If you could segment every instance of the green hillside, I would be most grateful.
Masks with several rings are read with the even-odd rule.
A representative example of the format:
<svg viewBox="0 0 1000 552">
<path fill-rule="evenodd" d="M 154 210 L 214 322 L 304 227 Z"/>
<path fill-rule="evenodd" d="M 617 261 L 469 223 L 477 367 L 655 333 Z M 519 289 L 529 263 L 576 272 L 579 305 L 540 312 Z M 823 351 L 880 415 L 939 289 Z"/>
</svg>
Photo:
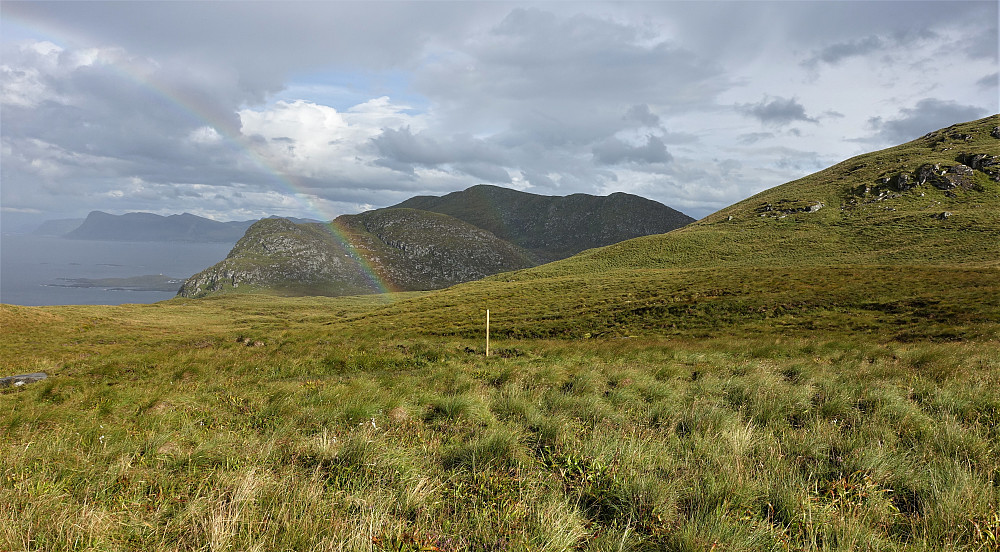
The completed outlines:
<svg viewBox="0 0 1000 552">
<path fill-rule="evenodd" d="M 514 337 L 565 337 L 711 333 L 723 329 L 738 335 L 764 330 L 806 334 L 821 329 L 875 333 L 883 339 L 959 339 L 995 335 L 1000 313 L 1000 146 L 997 115 L 935 132 L 907 144 L 854 158 L 807 177 L 770 189 L 681 229 L 584 252 L 569 259 L 458 286 L 370 314 L 372 324 L 383 319 L 388 326 L 444 335 L 473 335 L 479 333 L 483 310 L 492 309 L 497 333 Z M 898 190 L 899 175 L 906 175 L 914 187 Z M 923 183 L 920 177 L 937 164 Z M 975 169 L 958 161 L 971 159 Z"/>
<path fill-rule="evenodd" d="M 1000 137 L 1000 116 L 993 116 L 939 130 L 906 144 L 852 158 L 814 174 L 765 191 L 667 235 L 648 236 L 588 252 L 517 275 L 521 278 L 590 273 L 596 271 L 643 268 L 774 267 L 819 266 L 855 264 L 883 265 L 920 264 L 997 264 L 1000 260 Z"/>
<path fill-rule="evenodd" d="M 182 297 L 198 297 L 218 293 L 273 293 L 287 295 L 351 295 L 384 292 L 434 289 L 532 265 L 525 252 L 481 229 L 446 215 L 410 209 L 385 209 L 340 217 L 330 224 L 295 224 L 284 219 L 265 219 L 254 224 L 223 261 L 189 278 L 179 292 Z"/>
<path fill-rule="evenodd" d="M 489 185 L 478 185 L 463 191 L 454 192 L 441 197 L 419 196 L 407 200 L 396 206 L 418 209 L 446 214 L 487 230 L 499 237 L 530 251 L 540 263 L 564 258 L 590 248 L 616 243 L 639 236 L 664 233 L 691 223 L 694 219 L 660 203 L 630 194 L 616 193 L 606 196 L 575 194 L 567 196 L 545 196 Z"/>
<path fill-rule="evenodd" d="M 543 196 L 490 186 L 477 186 L 441 197 L 418 196 L 394 207 L 337 217 L 330 225 L 314 224 L 299 225 L 267 219 L 254 224 L 223 261 L 189 278 L 178 294 L 183 297 L 199 297 L 220 293 L 270 293 L 282 295 L 319 295 L 336 296 L 383 292 L 437 289 L 569 256 L 587 248 L 615 243 L 632 237 L 669 231 L 694 220 L 659 203 L 622 192 L 605 197 L 577 194 L 565 197 Z"/>
</svg>

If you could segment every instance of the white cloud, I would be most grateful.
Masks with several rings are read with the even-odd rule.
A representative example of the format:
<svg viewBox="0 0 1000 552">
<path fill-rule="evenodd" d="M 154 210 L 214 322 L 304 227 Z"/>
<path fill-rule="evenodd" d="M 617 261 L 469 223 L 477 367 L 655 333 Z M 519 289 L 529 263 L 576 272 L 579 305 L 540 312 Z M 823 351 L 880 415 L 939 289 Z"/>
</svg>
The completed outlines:
<svg viewBox="0 0 1000 552">
<path fill-rule="evenodd" d="M 203 126 L 196 129 L 189 134 L 191 141 L 197 144 L 205 145 L 212 144 L 216 144 L 222 141 L 222 137 L 216 129 L 210 126 Z"/>
</svg>

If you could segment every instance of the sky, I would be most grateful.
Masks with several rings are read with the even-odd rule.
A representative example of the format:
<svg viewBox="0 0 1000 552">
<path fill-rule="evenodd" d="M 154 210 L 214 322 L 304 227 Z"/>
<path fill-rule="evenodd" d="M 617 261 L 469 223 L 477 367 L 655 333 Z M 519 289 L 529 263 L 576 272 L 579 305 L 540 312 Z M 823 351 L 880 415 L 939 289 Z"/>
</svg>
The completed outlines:
<svg viewBox="0 0 1000 552">
<path fill-rule="evenodd" d="M 190 213 L 219 220 L 246 220 L 272 215 L 321 219 L 392 205 L 415 195 L 440 195 L 485 183 L 546 195 L 631 193 L 647 197 L 699 218 L 763 190 L 820 170 L 849 157 L 905 142 L 942 127 L 998 113 L 998 3 L 952 1 L 610 2 L 247 2 L 15 2 L 0 2 L 0 220 L 5 231 L 49 219 L 83 218 L 89 211 Z"/>
</svg>

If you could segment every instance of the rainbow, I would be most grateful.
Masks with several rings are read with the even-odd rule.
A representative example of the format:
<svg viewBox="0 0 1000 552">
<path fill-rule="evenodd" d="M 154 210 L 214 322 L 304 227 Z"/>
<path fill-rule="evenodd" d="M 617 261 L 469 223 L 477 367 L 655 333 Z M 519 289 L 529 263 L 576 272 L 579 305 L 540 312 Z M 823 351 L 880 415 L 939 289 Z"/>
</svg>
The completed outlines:
<svg viewBox="0 0 1000 552">
<path fill-rule="evenodd" d="M 243 136 L 241 130 L 228 122 L 215 117 L 207 105 L 199 104 L 199 99 L 154 78 L 123 62 L 104 62 L 105 66 L 111 69 L 117 76 L 137 85 L 159 100 L 165 101 L 203 125 L 213 130 L 231 147 L 265 173 L 269 175 L 312 216 L 322 221 L 324 225 L 359 267 L 371 286 L 373 292 L 379 294 L 391 294 L 400 291 L 382 272 L 379 266 L 370 258 L 359 251 L 343 228 L 319 206 L 314 195 L 307 192 L 294 176 L 277 167 L 253 148 Z M 75 39 L 71 38 L 72 32 L 61 32 L 49 23 L 40 20 L 27 25 L 28 14 L 14 15 L 13 20 L 20 26 L 57 43 L 76 43 Z M 5 24 L 9 24 L 12 18 L 5 6 Z"/>
</svg>

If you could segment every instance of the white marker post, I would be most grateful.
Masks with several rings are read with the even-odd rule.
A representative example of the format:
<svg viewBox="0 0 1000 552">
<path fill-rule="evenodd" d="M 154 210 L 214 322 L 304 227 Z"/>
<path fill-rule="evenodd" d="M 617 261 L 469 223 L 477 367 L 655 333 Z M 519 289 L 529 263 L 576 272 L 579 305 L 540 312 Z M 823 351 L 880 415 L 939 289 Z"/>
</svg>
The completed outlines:
<svg viewBox="0 0 1000 552">
<path fill-rule="evenodd" d="M 490 312 L 488 308 L 486 311 L 486 351 L 485 356 L 489 357 L 489 334 L 490 316 Z"/>
</svg>

